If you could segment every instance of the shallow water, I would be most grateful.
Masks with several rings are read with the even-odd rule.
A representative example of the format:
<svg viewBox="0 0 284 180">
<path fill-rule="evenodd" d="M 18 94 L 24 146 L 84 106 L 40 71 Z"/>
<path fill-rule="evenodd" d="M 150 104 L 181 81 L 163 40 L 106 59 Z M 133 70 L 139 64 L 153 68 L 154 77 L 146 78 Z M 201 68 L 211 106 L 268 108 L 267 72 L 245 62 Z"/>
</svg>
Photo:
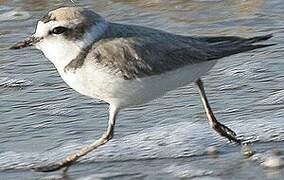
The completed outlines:
<svg viewBox="0 0 284 180">
<path fill-rule="evenodd" d="M 176 33 L 188 35 L 237 35 L 246 37 L 273 33 L 274 37 L 268 42 L 277 44 L 275 46 L 229 57 L 220 61 L 204 79 L 205 87 L 212 106 L 219 120 L 233 129 L 241 136 L 253 143 L 251 148 L 258 153 L 249 159 L 243 159 L 239 147 L 220 137 L 209 128 L 196 89 L 191 85 L 173 91 L 161 98 L 142 106 L 130 108 L 121 112 L 117 125 L 115 137 L 112 141 L 83 158 L 80 163 L 73 166 L 65 178 L 59 172 L 47 174 L 36 173 L 29 170 L 32 166 L 61 159 L 70 152 L 99 137 L 107 126 L 107 104 L 84 97 L 70 89 L 61 79 L 52 65 L 37 50 L 31 49 L 15 51 L 6 50 L 10 45 L 32 33 L 37 19 L 50 10 L 59 6 L 73 4 L 68 1 L 26 0 L 0 0 L 0 179 L 78 179 L 82 180 L 97 179 L 245 179 L 284 179 L 283 169 L 267 170 L 261 166 L 262 159 L 274 148 L 284 151 L 284 77 L 283 73 L 284 67 L 284 3 L 280 0 L 250 0 L 244 1 L 224 0 L 196 0 L 190 1 L 180 0 L 162 1 L 156 0 L 136 1 L 116 0 L 108 1 L 98 0 L 74 1 L 82 6 L 92 8 L 110 20 L 123 23 L 130 23 L 148 26 Z M 213 145 L 221 152 L 216 159 L 205 155 L 206 148 Z"/>
</svg>

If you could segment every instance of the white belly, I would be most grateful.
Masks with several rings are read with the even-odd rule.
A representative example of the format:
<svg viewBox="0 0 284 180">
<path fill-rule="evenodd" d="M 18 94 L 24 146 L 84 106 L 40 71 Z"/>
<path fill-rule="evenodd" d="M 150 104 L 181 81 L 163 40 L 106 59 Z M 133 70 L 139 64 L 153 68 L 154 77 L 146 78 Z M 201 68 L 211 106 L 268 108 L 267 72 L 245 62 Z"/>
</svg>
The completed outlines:
<svg viewBox="0 0 284 180">
<path fill-rule="evenodd" d="M 63 73 L 65 72 L 60 72 L 60 74 L 66 83 L 72 88 L 82 94 L 93 98 L 97 98 L 106 101 L 107 103 L 115 105 L 119 107 L 125 107 L 145 103 L 163 95 L 167 92 L 188 84 L 195 81 L 199 78 L 204 75 L 215 65 L 216 61 L 211 61 L 209 62 L 201 63 L 187 66 L 170 72 L 158 75 L 131 80 L 124 80 L 124 79 L 114 75 L 111 75 L 103 71 L 97 70 L 94 67 L 90 66 L 81 69 L 77 69 L 75 74 L 71 72 Z"/>
</svg>

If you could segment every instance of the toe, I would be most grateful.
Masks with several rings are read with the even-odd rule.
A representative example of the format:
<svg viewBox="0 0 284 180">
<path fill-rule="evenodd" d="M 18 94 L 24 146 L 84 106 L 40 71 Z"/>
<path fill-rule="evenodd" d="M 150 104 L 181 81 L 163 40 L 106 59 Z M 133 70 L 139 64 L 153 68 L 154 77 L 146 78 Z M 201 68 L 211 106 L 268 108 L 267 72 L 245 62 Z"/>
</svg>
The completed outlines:
<svg viewBox="0 0 284 180">
<path fill-rule="evenodd" d="M 58 170 L 62 168 L 62 165 L 60 164 L 48 164 L 48 165 L 33 167 L 32 169 L 37 172 L 50 172 Z"/>
<path fill-rule="evenodd" d="M 226 137 L 230 142 L 234 142 L 240 144 L 241 144 L 241 140 L 237 139 L 237 137 L 235 136 L 237 136 L 235 132 L 226 126 L 220 123 L 219 123 L 215 125 L 214 129 L 222 136 Z"/>
</svg>

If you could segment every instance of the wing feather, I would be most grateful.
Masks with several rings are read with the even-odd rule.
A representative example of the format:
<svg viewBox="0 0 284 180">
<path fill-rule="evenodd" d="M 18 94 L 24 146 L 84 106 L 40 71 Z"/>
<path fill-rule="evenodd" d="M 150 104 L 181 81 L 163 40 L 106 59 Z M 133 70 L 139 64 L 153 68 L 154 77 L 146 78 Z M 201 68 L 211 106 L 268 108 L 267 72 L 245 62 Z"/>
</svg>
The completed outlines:
<svg viewBox="0 0 284 180">
<path fill-rule="evenodd" d="M 177 35 L 154 29 L 139 26 L 115 24 L 112 24 L 112 27 L 105 34 L 103 38 L 95 43 L 79 54 L 80 58 L 75 59 L 66 67 L 76 69 L 77 65 L 82 66 L 85 60 L 90 61 L 94 61 L 99 66 L 105 67 L 109 69 L 109 73 L 122 76 L 123 78 L 128 80 L 148 76 L 156 75 L 171 71 L 190 64 L 195 64 L 218 59 L 238 53 L 269 46 L 274 44 L 253 44 L 255 43 L 266 40 L 272 37 L 272 35 L 261 36 L 250 38 L 244 38 L 232 36 L 214 37 L 194 37 Z"/>
<path fill-rule="evenodd" d="M 208 53 L 203 53 L 205 52 L 200 50 L 181 42 L 177 43 L 173 43 L 158 41 L 152 39 L 144 38 L 116 38 L 109 40 L 104 40 L 104 42 L 99 42 L 94 45 L 94 49 L 89 52 L 92 52 L 92 59 L 95 59 L 97 63 L 103 66 L 110 68 L 112 72 L 118 72 L 122 75 L 124 79 L 131 79 L 160 74 L 176 69 L 185 65 L 190 64 L 198 63 L 204 61 L 210 57 Z"/>
</svg>

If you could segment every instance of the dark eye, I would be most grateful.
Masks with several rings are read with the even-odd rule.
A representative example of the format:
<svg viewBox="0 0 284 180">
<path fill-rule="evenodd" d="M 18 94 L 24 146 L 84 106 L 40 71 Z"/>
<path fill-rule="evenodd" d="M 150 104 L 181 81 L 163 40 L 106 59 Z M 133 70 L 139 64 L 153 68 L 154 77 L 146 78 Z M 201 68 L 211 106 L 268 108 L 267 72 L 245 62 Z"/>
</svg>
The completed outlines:
<svg viewBox="0 0 284 180">
<path fill-rule="evenodd" d="M 60 27 L 55 27 L 52 31 L 51 30 L 52 34 L 61 34 L 67 31 L 67 28 L 66 27 L 58 26 Z"/>
</svg>

